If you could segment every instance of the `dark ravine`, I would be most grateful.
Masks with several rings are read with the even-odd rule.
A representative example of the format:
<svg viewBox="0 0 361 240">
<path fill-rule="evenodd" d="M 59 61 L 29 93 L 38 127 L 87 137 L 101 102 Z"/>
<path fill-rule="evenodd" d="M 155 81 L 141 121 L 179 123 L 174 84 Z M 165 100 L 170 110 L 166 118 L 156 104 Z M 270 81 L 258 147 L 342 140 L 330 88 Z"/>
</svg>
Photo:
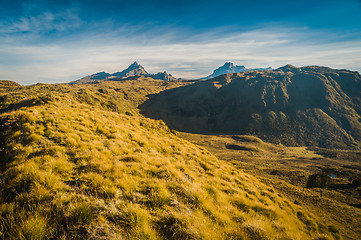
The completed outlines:
<svg viewBox="0 0 361 240">
<path fill-rule="evenodd" d="M 324 67 L 312 66 L 299 68 L 288 65 L 275 70 L 263 71 L 252 71 L 241 73 L 228 74 L 175 89 L 169 90 L 153 96 L 141 106 L 142 112 L 145 116 L 164 120 L 170 127 L 180 131 L 211 134 L 251 134 L 259 137 L 264 140 L 287 145 L 299 146 L 303 145 L 349 149 L 350 148 L 360 148 L 361 134 L 361 78 L 359 73 L 346 70 L 336 70 Z"/>
</svg>

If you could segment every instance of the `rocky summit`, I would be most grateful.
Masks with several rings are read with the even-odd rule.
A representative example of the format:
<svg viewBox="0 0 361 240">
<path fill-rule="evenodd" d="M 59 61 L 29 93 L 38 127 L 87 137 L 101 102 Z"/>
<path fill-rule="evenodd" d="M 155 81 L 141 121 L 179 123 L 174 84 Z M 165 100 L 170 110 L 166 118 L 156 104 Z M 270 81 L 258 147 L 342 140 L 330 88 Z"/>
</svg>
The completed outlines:
<svg viewBox="0 0 361 240">
<path fill-rule="evenodd" d="M 171 127 L 177 130 L 196 133 L 237 134 L 251 134 L 271 142 L 297 146 L 301 145 L 340 148 L 359 148 L 361 140 L 361 78 L 359 73 L 346 70 L 336 70 L 324 67 L 312 66 L 298 68 L 290 65 L 275 70 L 243 72 L 223 75 L 187 86 L 167 91 L 154 96 L 142 105 L 143 115 L 164 120 Z"/>
<path fill-rule="evenodd" d="M 130 77 L 137 76 L 148 75 L 148 73 L 144 68 L 144 67 L 140 65 L 136 60 L 134 63 L 130 65 L 127 69 L 123 70 L 123 71 L 112 74 L 112 76 L 119 77 Z"/>
</svg>

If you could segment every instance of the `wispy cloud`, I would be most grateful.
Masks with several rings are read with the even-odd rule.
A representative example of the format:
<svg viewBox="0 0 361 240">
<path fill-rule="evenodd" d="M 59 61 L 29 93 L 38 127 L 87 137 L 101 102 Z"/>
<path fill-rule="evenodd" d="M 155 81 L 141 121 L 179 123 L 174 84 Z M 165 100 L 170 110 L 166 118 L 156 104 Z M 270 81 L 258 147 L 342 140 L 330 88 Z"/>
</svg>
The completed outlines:
<svg viewBox="0 0 361 240">
<path fill-rule="evenodd" d="M 82 24 L 82 20 L 78 17 L 75 10 L 67 9 L 62 11 L 56 12 L 49 12 L 51 11 L 42 12 L 37 15 L 23 16 L 19 18 L 11 18 L 0 22 L 0 34 L 2 35 L 2 39 L 11 37 L 16 36 L 20 37 L 23 41 L 25 38 L 32 39 L 29 37 L 35 38 L 44 35 L 42 34 L 57 33 L 67 31 L 73 29 L 79 28 Z"/>
<path fill-rule="evenodd" d="M 70 41 L 54 44 L 27 45 L 20 41 L 3 44 L 0 49 L 0 79 L 12 79 L 24 84 L 29 84 L 39 82 L 67 82 L 89 74 L 101 71 L 114 72 L 124 69 L 133 61 L 137 60 L 150 72 L 167 71 L 178 77 L 194 78 L 206 76 L 215 68 L 227 61 L 252 67 L 278 67 L 289 63 L 297 66 L 310 65 L 322 65 L 337 68 L 344 68 L 361 71 L 361 41 L 357 38 L 353 40 L 340 39 L 331 33 L 320 33 L 301 28 L 266 28 L 241 33 L 237 32 L 225 31 L 221 29 L 198 34 L 193 34 L 177 29 L 168 28 L 144 31 L 129 26 L 106 34 L 84 34 L 75 41 Z"/>
</svg>

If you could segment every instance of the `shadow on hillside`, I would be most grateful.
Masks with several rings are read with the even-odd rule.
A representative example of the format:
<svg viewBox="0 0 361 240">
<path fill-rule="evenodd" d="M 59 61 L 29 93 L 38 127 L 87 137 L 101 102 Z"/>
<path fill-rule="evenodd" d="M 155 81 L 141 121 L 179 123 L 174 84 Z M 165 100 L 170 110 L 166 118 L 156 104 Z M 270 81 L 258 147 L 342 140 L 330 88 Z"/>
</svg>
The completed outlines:
<svg viewBox="0 0 361 240">
<path fill-rule="evenodd" d="M 40 97 L 27 99 L 14 103 L 12 103 L 0 109 L 0 114 L 11 111 L 14 111 L 24 107 L 27 107 L 38 106 L 48 102 L 52 100 L 51 98 L 44 96 L 46 97 Z M 1 100 L 0 98 L 0 102 L 2 102 Z"/>
<path fill-rule="evenodd" d="M 248 151 L 252 151 L 250 152 L 254 151 L 254 149 L 249 147 L 239 145 L 235 144 L 227 144 L 226 147 L 227 149 L 234 150 Z"/>
<path fill-rule="evenodd" d="M 350 183 L 344 183 L 342 184 L 332 184 L 327 187 L 334 190 L 343 190 L 355 188 L 355 186 Z"/>
<path fill-rule="evenodd" d="M 148 99 L 143 104 L 139 105 L 140 113 L 146 117 L 158 120 L 163 120 L 169 128 L 182 132 L 209 135 L 242 135 L 253 134 L 247 130 L 249 125 L 249 118 L 245 117 L 243 118 L 235 116 L 234 112 L 243 112 L 245 116 L 249 116 L 252 111 L 259 111 L 252 106 L 240 106 L 236 107 L 234 104 L 228 103 L 229 99 L 225 99 L 224 93 L 217 91 L 213 85 L 208 83 L 209 80 L 195 82 L 190 85 L 180 87 L 163 91 L 157 94 L 153 94 L 147 95 Z"/>
<path fill-rule="evenodd" d="M 253 135 L 265 141 L 277 144 L 281 143 L 287 146 L 315 146 L 325 148 L 348 149 L 357 148 L 357 141 L 341 129 L 345 125 L 342 121 L 338 121 L 339 117 L 333 119 L 334 113 L 328 113 L 324 105 L 317 99 L 311 103 L 303 98 L 298 91 L 289 87 L 290 97 L 286 99 L 282 94 L 276 94 L 273 103 L 267 94 L 263 98 L 261 86 L 254 87 L 241 79 L 237 79 L 228 84 L 221 83 L 220 79 L 210 79 L 212 80 L 200 81 L 189 85 L 163 91 L 157 94 L 147 95 L 148 99 L 139 106 L 140 113 L 146 117 L 164 121 L 169 128 L 182 132 L 209 135 Z"/>
<path fill-rule="evenodd" d="M 350 206 L 361 209 L 361 204 L 350 204 Z"/>
<path fill-rule="evenodd" d="M 202 113 L 202 111 L 193 111 L 190 105 L 188 110 L 183 106 L 176 106 L 183 103 L 182 99 L 185 95 L 186 92 L 192 91 L 193 85 L 198 85 L 198 83 L 193 83 L 195 84 L 180 87 L 173 89 L 166 90 L 162 92 L 155 94 L 151 94 L 147 95 L 148 100 L 143 103 L 139 105 L 140 113 L 146 117 L 153 119 L 159 120 L 163 120 L 169 128 L 179 131 L 189 133 L 208 134 L 206 135 L 217 134 L 226 134 L 228 133 L 217 131 L 210 131 L 205 128 L 210 128 L 206 125 L 212 124 L 212 121 L 210 117 L 215 114 L 205 114 L 205 108 Z M 207 122 L 203 125 L 202 122 Z M 175 103 L 177 105 L 171 105 Z"/>
</svg>

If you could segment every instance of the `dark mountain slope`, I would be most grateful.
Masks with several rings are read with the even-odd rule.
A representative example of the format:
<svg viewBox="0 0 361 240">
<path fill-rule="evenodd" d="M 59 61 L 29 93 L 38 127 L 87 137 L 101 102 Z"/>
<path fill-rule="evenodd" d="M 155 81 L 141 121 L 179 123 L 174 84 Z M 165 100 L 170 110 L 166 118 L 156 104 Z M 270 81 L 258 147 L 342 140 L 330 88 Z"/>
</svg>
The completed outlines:
<svg viewBox="0 0 361 240">
<path fill-rule="evenodd" d="M 252 134 L 272 142 L 280 142 L 287 145 L 302 145 L 343 148 L 350 148 L 360 146 L 361 134 L 360 100 L 361 92 L 361 78 L 359 73 L 345 70 L 335 70 L 328 68 L 314 66 L 299 68 L 288 65 L 273 71 L 253 71 L 241 73 L 223 75 L 209 80 L 198 82 L 192 85 L 166 91 L 150 98 L 146 103 L 141 106 L 143 114 L 147 116 L 162 119 L 171 127 L 181 131 L 200 133 L 239 134 Z"/>
</svg>

